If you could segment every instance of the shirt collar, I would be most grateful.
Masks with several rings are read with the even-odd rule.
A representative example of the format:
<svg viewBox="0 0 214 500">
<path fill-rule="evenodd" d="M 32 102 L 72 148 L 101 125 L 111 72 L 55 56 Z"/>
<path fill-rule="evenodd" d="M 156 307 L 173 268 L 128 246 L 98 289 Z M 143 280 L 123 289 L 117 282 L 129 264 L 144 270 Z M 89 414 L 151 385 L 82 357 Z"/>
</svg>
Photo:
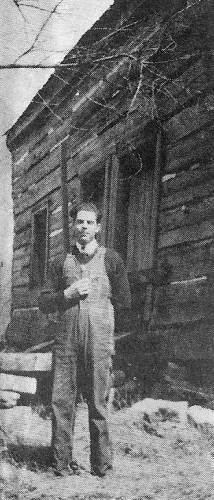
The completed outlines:
<svg viewBox="0 0 214 500">
<path fill-rule="evenodd" d="M 80 243 L 76 242 L 76 246 L 78 250 L 81 254 L 88 255 L 90 255 L 89 256 L 94 254 L 98 246 L 96 239 L 93 240 L 87 244 L 86 244 L 84 248 L 82 247 Z"/>
</svg>

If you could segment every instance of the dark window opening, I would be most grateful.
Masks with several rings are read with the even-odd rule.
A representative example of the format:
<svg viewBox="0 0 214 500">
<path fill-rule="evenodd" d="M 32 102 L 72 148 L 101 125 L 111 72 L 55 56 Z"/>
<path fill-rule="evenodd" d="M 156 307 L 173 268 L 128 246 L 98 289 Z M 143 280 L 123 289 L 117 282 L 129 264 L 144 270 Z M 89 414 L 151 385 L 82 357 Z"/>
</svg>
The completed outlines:
<svg viewBox="0 0 214 500">
<path fill-rule="evenodd" d="M 32 256 L 31 269 L 32 285 L 43 284 L 45 279 L 47 268 L 47 263 L 48 251 L 47 247 L 48 237 L 48 209 L 46 208 L 39 211 L 33 215 L 32 240 Z"/>
<path fill-rule="evenodd" d="M 122 257 L 125 263 L 127 264 L 128 252 L 128 241 L 130 229 L 129 227 L 130 223 L 130 208 L 132 188 L 133 179 L 138 178 L 140 172 L 141 166 L 141 160 L 140 155 L 129 154 L 131 155 L 124 156 L 120 160 L 120 165 L 118 174 L 118 178 L 116 210 L 115 219 L 114 242 L 114 247 Z"/>
<path fill-rule="evenodd" d="M 114 248 L 116 249 L 126 263 L 127 258 L 128 227 L 129 213 L 130 189 L 130 175 L 129 168 L 127 168 L 126 162 L 121 162 L 120 171 L 119 169 L 118 188 L 117 197 L 116 210 L 114 240 Z"/>
<path fill-rule="evenodd" d="M 105 173 L 104 169 L 101 169 L 97 171 L 92 172 L 94 173 L 87 174 L 83 177 L 81 182 L 82 190 L 82 200 L 85 202 L 90 202 L 94 203 L 101 211 L 103 208 L 104 184 L 105 182 Z"/>
<path fill-rule="evenodd" d="M 101 212 L 103 212 L 104 189 L 105 183 L 105 170 L 104 168 L 97 171 L 93 171 L 93 173 L 88 174 L 83 177 L 81 181 L 81 195 L 82 201 L 86 202 L 90 202 L 94 203 Z M 103 243 L 105 238 L 104 233 L 104 228 L 102 224 L 101 228 L 101 232 L 97 234 L 97 239 L 99 243 Z"/>
</svg>

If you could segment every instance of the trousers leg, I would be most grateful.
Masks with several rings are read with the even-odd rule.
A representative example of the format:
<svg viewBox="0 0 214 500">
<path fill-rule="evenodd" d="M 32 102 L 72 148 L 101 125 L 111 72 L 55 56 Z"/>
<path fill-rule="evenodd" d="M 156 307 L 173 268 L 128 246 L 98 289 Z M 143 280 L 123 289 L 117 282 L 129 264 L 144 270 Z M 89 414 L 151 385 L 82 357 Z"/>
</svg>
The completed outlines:
<svg viewBox="0 0 214 500">
<path fill-rule="evenodd" d="M 59 469 L 66 467 L 72 458 L 73 438 L 75 417 L 77 390 L 77 364 L 76 353 L 70 351 L 66 345 L 58 345 L 55 347 L 54 358 L 52 404 L 53 419 L 52 420 L 52 449 L 54 462 Z"/>
<path fill-rule="evenodd" d="M 90 386 L 88 390 L 89 423 L 90 437 L 90 456 L 91 466 L 94 471 L 100 475 L 104 474 L 106 470 L 112 466 L 112 448 L 109 435 L 108 414 L 108 404 L 107 404 L 110 386 L 110 374 L 111 358 L 108 354 L 105 358 L 99 359 L 95 359 L 89 363 L 89 376 Z"/>
</svg>

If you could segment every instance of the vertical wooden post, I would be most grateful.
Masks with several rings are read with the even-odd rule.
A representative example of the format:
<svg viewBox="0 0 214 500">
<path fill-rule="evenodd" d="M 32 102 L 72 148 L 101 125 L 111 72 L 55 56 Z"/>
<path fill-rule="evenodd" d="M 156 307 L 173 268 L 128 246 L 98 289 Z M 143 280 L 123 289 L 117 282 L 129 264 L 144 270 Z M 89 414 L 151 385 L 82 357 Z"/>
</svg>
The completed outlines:
<svg viewBox="0 0 214 500">
<path fill-rule="evenodd" d="M 110 187 L 109 204 L 110 204 L 109 208 L 108 229 L 108 244 L 109 248 L 113 248 L 114 244 L 115 227 L 116 215 L 117 194 L 118 192 L 118 179 L 120 164 L 119 160 L 115 154 L 112 158 L 112 165 L 111 180 Z"/>
<path fill-rule="evenodd" d="M 66 141 L 65 141 L 61 143 L 60 148 L 60 156 L 61 178 L 61 183 L 62 205 L 62 215 L 63 237 L 63 241 L 64 253 L 68 253 L 70 249 L 69 234 L 69 227 L 68 204 L 68 199 L 67 178 L 66 155 Z"/>
<path fill-rule="evenodd" d="M 151 224 L 150 259 L 150 267 L 153 267 L 155 262 L 156 257 L 157 245 L 157 230 L 158 216 L 160 188 L 160 184 L 161 172 L 163 164 L 163 131 L 159 128 L 157 132 L 156 143 L 155 162 L 153 182 L 152 193 L 152 199 L 151 220 Z"/>
<path fill-rule="evenodd" d="M 105 168 L 104 191 L 103 203 L 102 212 L 102 218 L 101 239 L 101 243 L 102 245 L 106 245 L 108 240 L 108 216 L 109 212 L 110 194 L 110 185 L 111 165 L 111 160 L 110 158 L 106 161 Z"/>
<path fill-rule="evenodd" d="M 157 249 L 157 236 L 158 214 L 159 201 L 160 187 L 160 180 L 163 161 L 163 134 L 161 129 L 159 128 L 157 132 L 156 141 L 155 163 L 154 170 L 151 199 L 151 206 L 150 229 L 150 235 L 149 258 L 149 267 L 153 272 L 155 264 Z M 154 287 L 152 283 L 147 285 L 145 306 L 144 309 L 144 320 L 148 322 L 151 318 L 153 302 L 154 292 Z"/>
<path fill-rule="evenodd" d="M 31 238 L 30 257 L 30 270 L 29 287 L 31 288 L 34 286 L 35 282 L 34 274 L 35 264 L 35 226 L 34 213 L 31 213 Z"/>
<path fill-rule="evenodd" d="M 50 200 L 47 201 L 46 210 L 46 246 L 45 263 L 45 269 L 44 278 L 46 281 L 48 273 L 49 253 L 49 236 L 50 218 Z"/>
</svg>

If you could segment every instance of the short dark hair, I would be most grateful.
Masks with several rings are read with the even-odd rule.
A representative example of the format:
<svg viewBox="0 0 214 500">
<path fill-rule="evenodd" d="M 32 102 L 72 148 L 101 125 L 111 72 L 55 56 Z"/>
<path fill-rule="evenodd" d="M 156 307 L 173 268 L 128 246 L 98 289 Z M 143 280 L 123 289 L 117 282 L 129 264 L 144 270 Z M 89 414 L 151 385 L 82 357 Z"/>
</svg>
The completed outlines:
<svg viewBox="0 0 214 500">
<path fill-rule="evenodd" d="M 70 216 L 75 220 L 77 216 L 78 212 L 83 211 L 87 211 L 94 212 L 96 216 L 97 223 L 100 223 L 102 217 L 102 213 L 101 212 L 95 204 L 91 202 L 81 202 L 81 203 L 74 207 L 70 210 Z"/>
</svg>

